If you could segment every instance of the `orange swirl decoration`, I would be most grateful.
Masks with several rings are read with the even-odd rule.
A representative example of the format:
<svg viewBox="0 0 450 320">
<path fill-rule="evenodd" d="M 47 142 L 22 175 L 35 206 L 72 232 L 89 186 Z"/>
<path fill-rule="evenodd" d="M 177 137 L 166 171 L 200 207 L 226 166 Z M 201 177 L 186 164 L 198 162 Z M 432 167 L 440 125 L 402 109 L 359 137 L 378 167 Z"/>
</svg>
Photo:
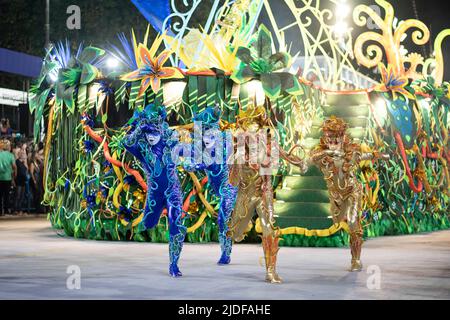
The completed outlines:
<svg viewBox="0 0 450 320">
<path fill-rule="evenodd" d="M 371 68 L 375 67 L 382 62 L 384 49 L 388 64 L 392 66 L 396 75 L 401 76 L 407 74 L 404 65 L 405 60 L 400 50 L 402 40 L 407 31 L 412 28 L 419 29 L 412 33 L 412 40 L 417 45 L 424 45 L 430 40 L 430 33 L 428 28 L 423 22 L 413 19 L 404 20 L 393 32 L 394 12 L 393 6 L 388 2 L 384 0 L 375 0 L 377 4 L 385 10 L 385 15 L 384 19 L 371 8 L 365 5 L 360 5 L 356 7 L 353 13 L 353 18 L 356 25 L 363 27 L 367 25 L 368 21 L 367 17 L 362 15 L 364 12 L 382 30 L 381 34 L 373 31 L 369 31 L 361 34 L 356 40 L 354 50 L 355 56 L 358 62 L 367 68 Z M 365 43 L 373 41 L 377 44 L 371 44 L 367 46 L 365 55 L 364 50 Z"/>
<path fill-rule="evenodd" d="M 416 184 L 415 186 L 413 174 L 411 173 L 411 169 L 410 169 L 407 157 L 406 152 L 400 133 L 396 132 L 395 133 L 395 139 L 400 152 L 400 154 L 404 163 L 407 176 L 408 176 L 410 189 L 411 188 L 412 189 L 414 193 L 421 193 L 423 190 L 423 184 L 421 180 L 419 179 L 417 187 Z"/>
<path fill-rule="evenodd" d="M 139 172 L 133 169 L 128 165 L 122 162 L 111 156 L 108 144 L 109 143 L 105 140 L 90 127 L 84 124 L 83 123 L 83 127 L 86 132 L 92 139 L 100 144 L 104 143 L 103 144 L 103 149 L 104 155 L 106 160 L 112 164 L 117 167 L 124 168 L 125 171 L 134 176 L 136 180 L 143 190 L 146 192 L 148 191 L 148 187 L 146 183 Z M 205 206 L 207 210 L 203 213 L 199 220 L 195 225 L 190 228 L 189 232 L 194 232 L 203 222 L 206 216 L 206 211 L 207 211 L 214 215 L 215 211 L 205 198 L 202 192 L 202 187 L 208 182 L 208 178 L 204 177 L 201 182 L 195 179 L 194 182 L 195 186 L 186 198 L 183 204 L 183 211 L 187 213 L 190 203 L 190 198 L 193 196 L 198 194 L 202 202 Z M 143 217 L 138 217 L 133 225 L 137 224 Z M 163 209 L 162 215 L 167 215 L 167 209 Z"/>
<path fill-rule="evenodd" d="M 122 162 L 115 159 L 111 156 L 107 140 L 103 141 L 102 137 L 95 132 L 92 128 L 84 124 L 83 123 L 83 127 L 87 134 L 95 141 L 101 144 L 103 143 L 103 149 L 104 155 L 106 160 L 112 164 L 118 167 L 124 168 L 124 170 L 134 176 L 136 180 L 143 190 L 147 193 L 148 187 L 146 183 L 141 175 L 138 171 L 133 169 L 127 164 L 122 163 Z"/>
</svg>

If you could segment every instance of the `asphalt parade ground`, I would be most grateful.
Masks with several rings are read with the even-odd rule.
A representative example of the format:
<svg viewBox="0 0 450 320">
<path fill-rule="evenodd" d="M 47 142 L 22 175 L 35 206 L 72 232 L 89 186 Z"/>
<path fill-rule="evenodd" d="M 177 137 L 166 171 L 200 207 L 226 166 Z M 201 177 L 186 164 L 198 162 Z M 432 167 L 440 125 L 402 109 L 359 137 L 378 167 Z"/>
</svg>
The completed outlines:
<svg viewBox="0 0 450 320">
<path fill-rule="evenodd" d="M 350 262 L 349 248 L 280 248 L 278 262 L 278 270 L 285 283 L 269 284 L 264 282 L 265 272 L 261 245 L 238 244 L 233 247 L 232 262 L 227 266 L 215 265 L 220 253 L 219 244 L 185 244 L 179 265 L 184 277 L 175 279 L 168 276 L 168 244 L 95 241 L 65 237 L 58 234 L 44 217 L 0 218 L 0 299 L 173 299 L 177 300 L 196 299 L 308 299 L 450 299 L 450 231 L 395 237 L 382 237 L 366 241 L 363 247 L 362 259 L 364 266 L 363 272 L 353 273 L 347 272 Z"/>
</svg>

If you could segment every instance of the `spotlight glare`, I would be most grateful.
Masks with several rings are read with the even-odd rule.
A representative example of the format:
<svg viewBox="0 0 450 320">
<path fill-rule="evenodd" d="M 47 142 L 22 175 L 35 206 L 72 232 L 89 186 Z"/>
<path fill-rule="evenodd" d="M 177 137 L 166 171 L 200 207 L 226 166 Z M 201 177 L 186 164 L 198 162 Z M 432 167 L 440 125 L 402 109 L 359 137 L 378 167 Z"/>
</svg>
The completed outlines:
<svg viewBox="0 0 450 320">
<path fill-rule="evenodd" d="M 380 125 L 384 125 L 388 115 L 387 113 L 387 109 L 386 102 L 381 98 L 380 98 L 376 101 L 375 105 L 375 109 L 374 112 L 377 119 L 381 122 Z"/>
<path fill-rule="evenodd" d="M 401 55 L 404 56 L 405 56 L 409 53 L 407 49 L 402 45 L 400 48 L 400 50 L 399 50 Z"/>
<path fill-rule="evenodd" d="M 420 99 L 418 100 L 419 104 L 422 108 L 428 112 L 430 112 L 431 108 L 431 98 L 426 98 L 424 99 Z"/>
<path fill-rule="evenodd" d="M 108 57 L 107 63 L 107 67 L 111 69 L 117 68 L 119 65 L 119 61 L 116 59 L 112 57 L 110 57 L 109 59 Z"/>
<path fill-rule="evenodd" d="M 345 3 L 338 3 L 336 9 L 336 16 L 341 18 L 345 18 L 348 16 L 349 16 L 351 10 L 349 5 Z"/>
<path fill-rule="evenodd" d="M 256 98 L 257 107 L 258 106 L 264 105 L 265 99 L 265 94 L 261 81 L 257 80 L 251 80 L 244 85 L 249 97 L 252 101 Z"/>
<path fill-rule="evenodd" d="M 52 75 L 51 73 L 50 78 L 52 82 L 56 82 L 57 80 L 57 76 L 53 74 Z"/>
<path fill-rule="evenodd" d="M 48 74 L 49 78 L 49 79 L 52 83 L 56 83 L 58 79 L 58 71 L 60 70 L 54 70 Z"/>
<path fill-rule="evenodd" d="M 341 21 L 337 22 L 333 29 L 334 33 L 338 36 L 342 36 L 346 34 L 348 31 L 348 24 L 344 21 Z"/>
<path fill-rule="evenodd" d="M 163 86 L 163 101 L 164 106 L 168 107 L 169 106 L 175 105 L 182 102 L 183 96 L 184 91 L 187 84 L 186 82 L 180 81 L 169 81 L 171 82 L 164 83 Z"/>
</svg>

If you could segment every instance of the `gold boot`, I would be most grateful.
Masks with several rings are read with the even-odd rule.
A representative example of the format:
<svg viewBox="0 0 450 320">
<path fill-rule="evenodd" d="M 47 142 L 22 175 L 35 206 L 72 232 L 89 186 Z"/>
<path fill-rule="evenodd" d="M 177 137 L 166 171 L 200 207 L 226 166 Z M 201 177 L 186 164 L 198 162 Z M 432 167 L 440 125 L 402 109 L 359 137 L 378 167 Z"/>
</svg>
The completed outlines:
<svg viewBox="0 0 450 320">
<path fill-rule="evenodd" d="M 351 266 L 350 271 L 353 272 L 358 272 L 362 270 L 363 266 L 361 260 L 352 259 L 351 264 Z"/>
<path fill-rule="evenodd" d="M 282 281 L 281 277 L 277 274 L 276 270 L 276 266 L 277 254 L 279 250 L 278 243 L 280 239 L 276 236 L 267 236 L 262 238 L 262 243 L 264 252 L 266 267 L 266 281 L 272 283 L 281 283 Z"/>
<path fill-rule="evenodd" d="M 361 261 L 360 258 L 363 240 L 362 237 L 362 232 L 354 232 L 350 233 L 350 245 L 352 258 L 350 271 L 352 272 L 356 272 L 361 271 L 363 266 Z"/>
</svg>

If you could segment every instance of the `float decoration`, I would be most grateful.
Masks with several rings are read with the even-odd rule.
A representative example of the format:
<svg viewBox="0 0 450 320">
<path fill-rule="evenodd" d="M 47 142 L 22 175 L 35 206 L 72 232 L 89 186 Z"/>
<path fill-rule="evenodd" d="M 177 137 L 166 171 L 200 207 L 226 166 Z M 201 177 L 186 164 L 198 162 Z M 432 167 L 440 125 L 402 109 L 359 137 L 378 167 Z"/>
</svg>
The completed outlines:
<svg viewBox="0 0 450 320">
<path fill-rule="evenodd" d="M 372 31 L 366 32 L 358 36 L 355 42 L 355 46 L 354 51 L 357 61 L 368 68 L 376 67 L 382 61 L 383 57 L 382 47 L 385 53 L 388 64 L 392 67 L 393 73 L 397 76 L 403 76 L 409 71 L 405 69 L 406 56 L 405 58 L 401 51 L 401 43 L 408 30 L 412 28 L 419 29 L 413 32 L 412 37 L 413 42 L 417 45 L 424 45 L 429 41 L 430 33 L 425 24 L 418 20 L 413 19 L 409 19 L 400 23 L 394 31 L 392 30 L 394 23 L 394 8 L 390 3 L 384 0 L 375 0 L 376 3 L 385 10 L 385 16 L 383 20 L 373 9 L 365 5 L 360 5 L 355 8 L 353 14 L 354 20 L 357 25 L 362 27 L 367 25 L 367 18 L 361 14 L 366 13 L 382 31 L 382 34 Z M 372 44 L 367 47 L 367 55 L 363 52 L 364 44 L 372 40 L 377 44 Z M 418 62 L 412 64 L 410 60 L 412 69 L 416 67 Z M 418 57 L 418 54 L 413 55 Z"/>
<path fill-rule="evenodd" d="M 137 98 L 141 97 L 150 86 L 154 94 L 158 94 L 161 87 L 161 79 L 180 79 L 184 77 L 182 73 L 176 68 L 163 66 L 169 58 L 171 51 L 165 50 L 156 57 L 156 52 L 161 42 L 161 37 L 158 37 L 155 41 L 150 49 L 148 49 L 141 43 L 136 50 L 139 55 L 136 59 L 138 67 L 138 69 L 121 77 L 121 80 L 131 82 L 140 80 L 141 82 Z"/>
<path fill-rule="evenodd" d="M 338 40 L 331 26 L 332 11 L 322 8 L 324 2 L 283 0 L 295 19 L 293 25 L 280 25 L 268 1 L 237 1 L 221 5 L 214 0 L 208 20 L 198 29 L 189 28 L 189 22 L 202 0 L 193 0 L 188 12 L 172 7 L 172 14 L 166 18 L 161 29 L 166 31 L 150 42 L 148 30 L 141 42 L 132 31 L 130 40 L 119 34 L 119 45 L 103 49 L 90 47 L 72 52 L 68 44 L 60 43 L 46 55 L 41 74 L 30 91 L 30 110 L 35 113 L 35 138 L 45 140 L 45 203 L 52 208 L 49 218 L 55 228 L 61 228 L 69 236 L 93 239 L 170 242 L 169 218 L 165 209 L 155 228 L 146 231 L 139 227 L 145 207 L 148 187 L 143 163 L 126 152 L 123 143 L 132 121 L 121 127 L 109 127 L 108 111 L 113 105 L 121 112 L 127 108 L 142 112 L 146 104 L 165 105 L 167 115 L 176 122 L 172 130 L 191 129 L 194 115 L 217 103 L 221 110 L 220 128 L 235 131 L 236 117 L 263 108 L 270 117 L 269 126 L 281 145 L 288 150 L 299 144 L 307 150 L 312 137 L 324 120 L 329 96 L 338 96 L 348 101 L 359 95 L 367 97 L 369 112 L 359 139 L 369 152 L 387 153 L 391 157 L 387 164 L 363 160 L 357 174 L 363 187 L 360 217 L 365 236 L 404 234 L 450 228 L 448 217 L 450 181 L 448 166 L 450 159 L 448 134 L 449 86 L 443 79 L 442 44 L 449 30 L 441 32 L 435 42 L 436 57 L 426 59 L 414 53 L 405 57 L 400 54 L 401 40 L 408 29 L 416 27 L 420 30 L 413 33 L 413 42 L 420 44 L 428 42 L 429 32 L 421 22 L 406 20 L 393 30 L 394 8 L 386 1 L 376 0 L 387 11 L 384 19 L 365 6 L 358 6 L 353 13 L 357 25 L 366 23 L 365 12 L 381 29 L 383 33 L 367 32 L 359 36 L 354 45 L 350 33 Z M 218 241 L 220 237 L 215 213 L 220 211 L 221 202 L 205 172 L 189 173 L 179 167 L 177 173 L 183 196 L 181 207 L 185 214 L 186 240 L 194 242 Z M 280 229 L 280 246 L 343 246 L 349 244 L 347 224 L 340 223 L 325 229 L 316 229 L 301 224 Z M 380 65 L 382 77 L 379 85 L 370 87 L 355 79 L 355 90 L 341 92 L 343 69 L 353 71 L 353 54 L 357 62 L 370 68 Z M 287 54 L 286 31 L 295 29 L 304 46 L 305 63 L 301 69 L 286 71 L 291 62 L 299 57 L 298 52 L 293 58 Z M 292 168 L 283 160 L 271 183 L 271 189 L 281 188 Z M 103 67 L 103 57 L 114 56 L 121 64 L 121 70 L 109 74 Z M 270 25 L 255 30 L 256 20 L 263 9 L 268 14 Z M 253 221 L 247 241 L 257 241 L 256 233 L 263 230 L 259 221 Z M 265 241 L 265 248 L 274 248 L 279 242 Z M 313 21 L 318 22 L 318 35 L 310 27 Z M 253 83 L 261 82 L 262 92 L 254 89 Z M 384 106 L 388 119 L 379 116 Z M 371 40 L 375 40 L 378 44 L 363 48 Z M 173 238 L 172 249 L 181 248 Z M 266 256 L 269 265 L 273 264 L 273 256 Z M 325 56 L 324 64 L 320 63 L 318 56 Z M 336 112 L 344 111 L 337 106 L 332 106 Z M 328 73 L 320 73 L 323 64 Z M 361 124 L 361 119 L 347 119 Z"/>
<path fill-rule="evenodd" d="M 253 79 L 257 79 L 261 81 L 264 92 L 269 99 L 275 99 L 279 97 L 282 91 L 284 91 L 292 95 L 299 95 L 303 92 L 297 78 L 290 73 L 284 72 L 274 72 L 276 71 L 290 67 L 291 56 L 287 53 L 282 52 L 272 53 L 272 37 L 267 28 L 261 25 L 257 33 L 256 41 L 253 42 L 251 48 L 243 47 L 239 47 L 237 51 L 237 56 L 242 62 L 232 76 L 231 79 L 240 84 L 249 81 Z"/>
</svg>

